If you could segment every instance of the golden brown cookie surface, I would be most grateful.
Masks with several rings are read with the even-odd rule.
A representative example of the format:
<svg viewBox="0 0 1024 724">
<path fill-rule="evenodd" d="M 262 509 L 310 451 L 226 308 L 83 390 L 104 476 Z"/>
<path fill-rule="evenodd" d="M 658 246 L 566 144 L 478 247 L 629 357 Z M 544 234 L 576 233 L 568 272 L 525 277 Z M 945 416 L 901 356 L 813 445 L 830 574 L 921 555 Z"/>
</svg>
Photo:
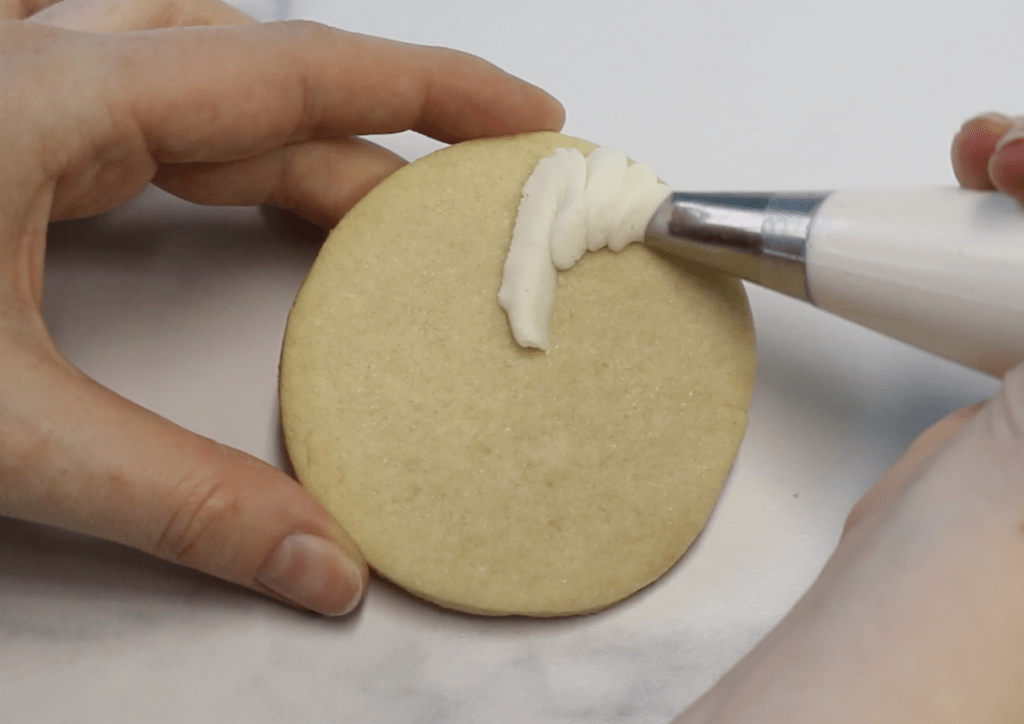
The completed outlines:
<svg viewBox="0 0 1024 724">
<path fill-rule="evenodd" d="M 538 160 L 562 145 L 590 151 L 592 144 L 556 134 L 534 134 L 515 138 L 464 143 L 433 154 L 399 171 L 371 192 L 339 225 L 323 248 L 289 318 L 281 364 L 281 406 L 287 444 L 298 477 L 348 530 L 377 572 L 420 596 L 452 608 L 487 614 L 560 615 L 598 610 L 629 595 L 664 573 L 690 545 L 709 515 L 742 437 L 754 378 L 754 343 L 746 298 L 738 281 L 682 267 L 636 244 L 619 253 L 589 253 L 570 271 L 560 274 L 548 354 L 517 347 L 496 297 L 522 185 Z"/>
</svg>

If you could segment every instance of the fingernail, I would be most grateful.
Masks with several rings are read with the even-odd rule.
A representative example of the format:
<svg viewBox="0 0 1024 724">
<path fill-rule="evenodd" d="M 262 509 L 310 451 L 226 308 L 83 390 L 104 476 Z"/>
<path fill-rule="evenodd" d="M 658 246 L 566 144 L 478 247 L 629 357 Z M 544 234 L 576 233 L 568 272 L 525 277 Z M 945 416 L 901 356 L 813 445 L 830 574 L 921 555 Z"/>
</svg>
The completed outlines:
<svg viewBox="0 0 1024 724">
<path fill-rule="evenodd" d="M 990 112 L 973 117 L 963 123 L 955 138 L 954 146 L 966 140 L 983 141 L 987 144 L 993 144 L 1014 126 L 1021 119 L 1012 117 L 996 112 Z"/>
<path fill-rule="evenodd" d="M 1000 151 L 1009 144 L 1024 138 L 1024 119 L 1017 117 L 1013 119 L 1008 119 L 1012 124 L 1009 130 L 1000 138 L 995 147 L 995 153 Z"/>
<path fill-rule="evenodd" d="M 964 122 L 964 126 L 977 121 L 989 121 L 1000 124 L 1007 125 L 1013 123 L 1013 119 L 1007 115 L 997 112 L 987 112 L 974 117 Z"/>
<path fill-rule="evenodd" d="M 301 607 L 326 615 L 340 615 L 348 613 L 355 608 L 361 597 L 363 585 L 360 569 L 335 543 L 325 538 L 305 533 L 295 533 L 283 540 L 266 560 L 257 577 L 258 582 Z"/>
</svg>

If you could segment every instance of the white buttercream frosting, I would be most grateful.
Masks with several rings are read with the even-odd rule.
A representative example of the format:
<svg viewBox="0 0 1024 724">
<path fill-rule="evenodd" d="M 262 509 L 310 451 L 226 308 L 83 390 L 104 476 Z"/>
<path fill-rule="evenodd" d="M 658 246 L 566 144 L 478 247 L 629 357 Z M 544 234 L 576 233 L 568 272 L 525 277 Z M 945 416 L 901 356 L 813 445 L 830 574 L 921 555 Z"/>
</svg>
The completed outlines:
<svg viewBox="0 0 1024 724">
<path fill-rule="evenodd" d="M 647 165 L 629 162 L 625 154 L 615 149 L 600 146 L 585 157 L 576 149 L 561 148 L 539 162 L 524 185 L 498 296 L 499 303 L 507 313 L 514 338 L 520 346 L 547 350 L 558 269 L 567 270 L 587 251 L 596 251 L 606 246 L 613 251 L 619 251 L 632 242 L 641 240 L 647 226 L 658 207 L 671 192 Z"/>
</svg>

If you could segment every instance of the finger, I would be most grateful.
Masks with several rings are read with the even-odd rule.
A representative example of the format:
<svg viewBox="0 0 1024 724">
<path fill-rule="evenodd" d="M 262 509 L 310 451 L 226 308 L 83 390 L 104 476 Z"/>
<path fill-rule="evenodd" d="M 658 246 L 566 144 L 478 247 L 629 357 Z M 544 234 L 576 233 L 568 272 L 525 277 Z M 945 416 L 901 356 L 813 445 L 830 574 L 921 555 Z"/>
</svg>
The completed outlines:
<svg viewBox="0 0 1024 724">
<path fill-rule="evenodd" d="M 966 121 L 954 138 L 951 150 L 953 169 L 958 182 L 964 187 L 970 189 L 983 190 L 996 188 L 989 174 L 989 162 L 1000 140 L 1013 124 L 1009 117 L 995 113 L 989 113 Z"/>
<path fill-rule="evenodd" d="M 988 174 L 994 187 L 1024 203 L 1024 118 L 1017 117 L 1007 132 L 1000 138 L 993 151 L 988 163 Z"/>
<path fill-rule="evenodd" d="M 155 0 L 144 2 L 126 2 L 122 0 L 62 0 L 47 4 L 29 17 L 31 21 L 65 29 L 98 32 L 119 32 L 185 26 L 218 25 L 245 25 L 255 23 L 254 19 L 239 10 L 219 0 Z"/>
<path fill-rule="evenodd" d="M 547 94 L 476 57 L 454 51 L 410 45 L 352 34 L 308 22 L 260 25 L 248 30 L 213 28 L 142 38 L 119 46 L 113 60 L 124 73 L 125 96 L 132 99 L 132 112 L 154 157 L 160 162 L 227 161 L 258 155 L 288 143 L 314 139 L 334 139 L 361 134 L 389 133 L 412 129 L 446 141 L 560 127 L 563 117 L 561 106 Z"/>
<path fill-rule="evenodd" d="M 56 525 L 113 540 L 283 599 L 301 607 L 328 614 L 345 613 L 356 604 L 366 584 L 367 568 L 356 548 L 321 507 L 295 481 L 265 463 L 191 433 L 127 401 L 84 377 L 42 344 L 30 352 L 5 355 L 0 365 L 3 392 L 0 418 L 0 514 Z"/>
<path fill-rule="evenodd" d="M 309 140 L 337 140 L 357 135 L 417 129 L 447 141 L 560 127 L 562 107 L 545 92 L 469 54 L 408 45 L 343 32 L 311 23 L 276 23 L 242 28 L 193 28 L 113 35 L 39 33 L 34 45 L 53 45 L 49 56 L 62 87 L 96 89 L 87 99 L 96 102 L 71 109 L 70 114 L 45 114 L 51 138 L 67 139 L 70 147 L 58 154 L 39 151 L 38 146 L 8 140 L 21 155 L 31 154 L 18 163 L 44 177 L 38 184 L 59 180 L 50 196 L 53 219 L 101 213 L 137 193 L 153 178 L 159 164 L 236 161 L 265 155 L 283 146 Z M 32 133 L 30 119 L 0 116 L 0 126 L 13 126 L 0 136 L 0 152 L 6 139 L 17 139 Z M 22 78 L 30 95 L 34 86 Z"/>
<path fill-rule="evenodd" d="M 0 0 L 0 19 L 7 20 L 22 20 L 61 0 Z"/>
<path fill-rule="evenodd" d="M 289 145 L 255 158 L 217 164 L 174 164 L 161 167 L 154 180 L 162 188 L 191 202 L 212 205 L 269 205 L 290 211 L 324 228 L 333 228 L 344 214 L 377 184 L 405 163 L 398 155 L 364 139 L 351 138 L 333 142 L 311 142 Z"/>
</svg>

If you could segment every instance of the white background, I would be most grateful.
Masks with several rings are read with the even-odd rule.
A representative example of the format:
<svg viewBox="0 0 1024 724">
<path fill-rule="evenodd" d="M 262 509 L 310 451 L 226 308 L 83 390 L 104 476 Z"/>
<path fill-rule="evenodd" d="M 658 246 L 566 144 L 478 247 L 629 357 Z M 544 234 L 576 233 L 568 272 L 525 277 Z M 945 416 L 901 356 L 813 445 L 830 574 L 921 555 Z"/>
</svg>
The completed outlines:
<svg viewBox="0 0 1024 724">
<path fill-rule="evenodd" d="M 994 382 L 759 289 L 752 290 L 761 359 L 749 431 L 722 500 L 699 543 L 662 581 L 624 604 L 596 616 L 555 621 L 491 620 L 441 612 L 375 580 L 360 613 L 344 621 L 302 615 L 238 589 L 114 545 L 0 518 L 0 720 L 7 722 L 423 722 L 664 722 L 704 690 L 768 630 L 810 584 L 835 543 L 848 508 L 921 430 L 941 415 L 992 393 Z M 288 15 L 412 42 L 446 45 L 476 53 L 554 92 L 568 108 L 567 132 L 628 151 L 679 189 L 788 189 L 951 184 L 947 146 L 961 121 L 980 111 L 1024 109 L 1019 35 L 1024 13 L 1020 0 L 864 0 L 856 4 L 805 0 L 689 2 L 582 0 L 384 0 L 333 2 L 237 2 L 265 20 Z M 58 225 L 51 231 L 45 312 L 60 346 L 85 372 L 179 423 L 283 466 L 275 397 L 276 363 L 287 310 L 316 248 L 258 209 L 204 210 L 149 191 L 141 199 L 99 219 Z M 437 145 L 407 134 L 381 141 L 411 158 Z"/>
</svg>

